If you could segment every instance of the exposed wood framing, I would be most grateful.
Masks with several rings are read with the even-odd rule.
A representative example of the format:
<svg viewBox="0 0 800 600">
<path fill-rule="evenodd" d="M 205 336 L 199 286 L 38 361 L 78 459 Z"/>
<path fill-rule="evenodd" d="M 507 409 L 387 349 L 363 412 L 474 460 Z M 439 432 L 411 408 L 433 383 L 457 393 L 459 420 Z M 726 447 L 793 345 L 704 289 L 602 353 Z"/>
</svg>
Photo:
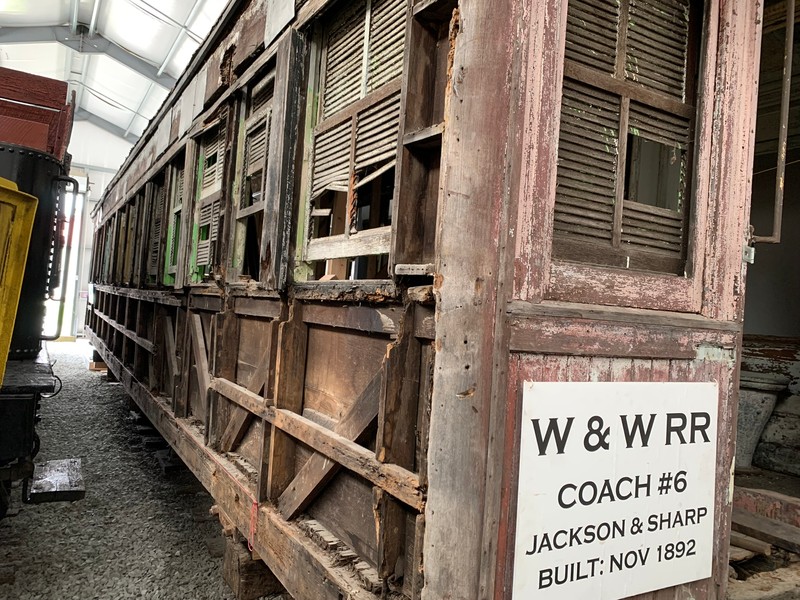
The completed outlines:
<svg viewBox="0 0 800 600">
<path fill-rule="evenodd" d="M 291 519 L 298 515 L 314 498 L 315 494 L 319 492 L 341 468 L 338 462 L 330 460 L 325 454 L 315 453 L 306 462 L 279 498 L 277 502 L 278 509 L 285 519 Z M 338 435 L 349 440 L 357 441 L 378 416 L 378 401 L 380 394 L 383 371 L 380 371 L 373 379 L 361 395 L 337 424 L 333 431 Z"/>
<path fill-rule="evenodd" d="M 330 85 L 327 61 L 337 59 L 326 23 L 338 23 L 351 4 L 326 0 L 298 1 L 293 19 L 263 46 L 263 32 L 276 0 L 233 2 L 109 187 L 96 212 L 95 298 L 88 315 L 88 335 L 113 373 L 293 597 L 318 599 L 507 600 L 513 580 L 520 390 L 525 381 L 716 381 L 719 385 L 714 572 L 710 579 L 654 592 L 645 598 L 720 599 L 725 593 L 730 478 L 745 272 L 740 254 L 747 235 L 762 4 L 705 0 L 698 46 L 696 107 L 660 95 L 618 76 L 610 85 L 567 56 L 568 0 L 407 0 L 371 0 L 356 18 L 347 60 L 332 69 L 342 80 Z M 628 131 L 636 102 L 694 120 L 690 209 L 682 221 L 686 268 L 671 274 L 651 271 L 653 264 L 597 266 L 578 254 L 553 257 L 560 122 L 565 74 L 621 95 L 615 128 Z M 202 195 L 203 138 L 219 122 L 221 179 Z M 272 114 L 260 181 L 246 168 L 247 134 L 263 126 Z M 617 249 L 624 244 L 624 185 L 617 177 L 607 218 Z M 217 204 L 216 240 L 204 239 L 196 217 L 210 203 Z M 367 52 L 375 30 L 381 47 L 394 48 L 387 67 Z M 198 274 L 197 242 L 205 242 L 214 264 Z M 161 185 L 166 191 L 157 249 L 152 242 Z M 614 174 L 625 166 L 627 135 L 618 135 Z M 257 89 L 267 92 L 272 104 L 248 113 Z M 367 271 L 382 279 L 311 281 L 325 274 L 343 279 Z M 615 47 L 624 48 L 631 34 L 622 14 Z M 372 11 L 388 7 L 389 38 Z M 173 197 L 181 167 L 184 175 L 181 204 Z M 248 270 L 236 261 L 249 237 Z M 360 151 L 378 161 L 355 168 Z M 626 57 L 617 52 L 612 66 L 624 71 Z M 373 70 L 388 79 L 371 88 Z M 314 145 L 327 134 L 337 143 Z M 369 121 L 378 107 L 387 117 Z"/>
</svg>

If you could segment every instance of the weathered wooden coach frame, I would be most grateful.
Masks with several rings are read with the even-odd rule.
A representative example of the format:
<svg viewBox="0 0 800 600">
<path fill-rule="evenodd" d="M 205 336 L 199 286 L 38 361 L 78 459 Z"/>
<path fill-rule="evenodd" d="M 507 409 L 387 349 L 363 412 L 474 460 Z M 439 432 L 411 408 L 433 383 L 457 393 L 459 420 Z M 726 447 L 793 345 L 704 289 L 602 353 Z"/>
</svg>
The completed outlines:
<svg viewBox="0 0 800 600">
<path fill-rule="evenodd" d="M 334 0 L 232 2 L 109 188 L 95 213 L 94 300 L 90 308 L 88 335 L 131 395 L 295 598 L 499 598 L 510 597 L 522 381 L 718 381 L 720 390 L 714 577 L 650 594 L 648 598 L 724 598 L 744 279 L 742 247 L 747 242 L 762 2 L 704 1 L 686 265 L 681 276 L 561 261 L 551 253 L 568 0 L 405 0 L 402 77 L 370 87 L 380 72 L 363 54 L 360 97 L 317 127 L 327 35 L 323 28 L 343 10 Z M 359 129 L 370 109 L 399 93 L 399 113 L 390 152 L 359 172 Z M 359 179 L 394 169 L 391 225 L 356 231 Z M 388 254 L 391 275 L 382 280 L 312 281 L 315 262 Z M 351 118 L 351 156 L 333 166 L 329 178 L 314 171 L 314 141 Z M 336 237 L 313 239 L 314 227 L 336 211 L 308 201 L 324 185 L 347 194 L 344 231 Z M 395 49 L 370 27 L 398 17 L 389 2 L 367 1 L 364 43 L 390 55 Z M 242 278 L 247 222 L 260 213 L 258 272 Z M 260 205 L 239 202 L 260 166 Z M 246 153 L 258 144 L 268 158 L 257 164 Z M 267 134 L 257 124 L 268 113 Z M 271 100 L 255 96 L 269 87 Z"/>
</svg>

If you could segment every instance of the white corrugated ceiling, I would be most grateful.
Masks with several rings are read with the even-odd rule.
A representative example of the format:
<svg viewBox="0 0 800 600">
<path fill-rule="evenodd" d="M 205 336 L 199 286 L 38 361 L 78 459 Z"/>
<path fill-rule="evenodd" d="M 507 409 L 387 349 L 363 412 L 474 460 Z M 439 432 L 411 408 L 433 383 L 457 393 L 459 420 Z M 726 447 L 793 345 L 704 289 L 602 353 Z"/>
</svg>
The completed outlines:
<svg viewBox="0 0 800 600">
<path fill-rule="evenodd" d="M 87 120 L 131 142 L 136 141 L 154 115 L 227 4 L 229 0 L 0 0 L 0 66 L 15 69 L 66 81 L 76 93 L 76 120 Z"/>
</svg>

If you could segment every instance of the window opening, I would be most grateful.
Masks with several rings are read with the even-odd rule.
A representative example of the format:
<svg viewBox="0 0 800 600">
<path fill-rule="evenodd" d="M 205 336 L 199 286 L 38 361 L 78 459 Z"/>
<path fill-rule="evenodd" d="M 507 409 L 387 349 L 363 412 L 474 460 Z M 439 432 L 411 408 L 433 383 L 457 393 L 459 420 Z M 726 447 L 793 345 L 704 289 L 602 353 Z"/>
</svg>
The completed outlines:
<svg viewBox="0 0 800 600">
<path fill-rule="evenodd" d="M 694 106 L 697 36 L 699 20 L 698 3 L 687 0 L 569 0 L 554 223 L 554 257 L 588 263 L 682 274 L 686 259 L 690 185 L 691 149 L 694 127 Z"/>
<path fill-rule="evenodd" d="M 305 258 L 310 264 L 314 278 L 356 279 L 389 277 L 386 268 L 391 234 L 391 205 L 394 192 L 394 172 L 397 154 L 400 111 L 400 81 L 402 73 L 407 3 L 403 0 L 360 0 L 341 7 L 330 21 L 331 25 L 321 33 L 322 53 L 319 119 L 314 129 L 314 147 L 312 165 Z"/>
<path fill-rule="evenodd" d="M 266 186 L 266 173 L 269 162 L 269 149 L 272 124 L 272 104 L 274 92 L 274 75 L 271 71 L 260 81 L 249 88 L 246 96 L 243 100 L 245 117 L 243 123 L 244 135 L 240 145 L 241 158 L 239 170 L 239 179 L 241 186 L 235 223 L 233 261 L 231 276 L 244 281 L 260 279 L 261 267 L 261 249 L 264 219 L 264 213 L 267 209 Z"/>
</svg>

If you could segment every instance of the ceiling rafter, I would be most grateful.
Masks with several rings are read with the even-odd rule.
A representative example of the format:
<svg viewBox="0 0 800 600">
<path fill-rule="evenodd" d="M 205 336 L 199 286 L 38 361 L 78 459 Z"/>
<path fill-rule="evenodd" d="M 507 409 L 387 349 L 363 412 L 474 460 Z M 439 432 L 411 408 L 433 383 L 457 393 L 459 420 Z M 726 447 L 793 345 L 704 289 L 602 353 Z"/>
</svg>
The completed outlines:
<svg viewBox="0 0 800 600">
<path fill-rule="evenodd" d="M 140 136 L 127 132 L 122 128 L 83 108 L 78 108 L 74 114 L 75 121 L 86 121 L 114 135 L 119 137 L 132 144 L 136 143 Z"/>
<path fill-rule="evenodd" d="M 45 42 L 57 42 L 80 53 L 99 54 L 105 54 L 122 64 L 128 67 L 169 90 L 175 85 L 176 79 L 165 73 L 159 73 L 157 67 L 137 56 L 98 34 L 90 38 L 81 34 L 73 35 L 68 26 L 12 26 L 0 28 L 0 44 L 40 43 Z"/>
<path fill-rule="evenodd" d="M 201 0 L 195 0 L 194 4 L 190 12 L 187 16 L 180 28 L 167 54 L 161 64 L 157 72 L 158 76 L 162 74 L 168 65 L 183 38 L 183 36 L 189 32 L 188 24 L 195 16 L 201 4 Z"/>
</svg>

